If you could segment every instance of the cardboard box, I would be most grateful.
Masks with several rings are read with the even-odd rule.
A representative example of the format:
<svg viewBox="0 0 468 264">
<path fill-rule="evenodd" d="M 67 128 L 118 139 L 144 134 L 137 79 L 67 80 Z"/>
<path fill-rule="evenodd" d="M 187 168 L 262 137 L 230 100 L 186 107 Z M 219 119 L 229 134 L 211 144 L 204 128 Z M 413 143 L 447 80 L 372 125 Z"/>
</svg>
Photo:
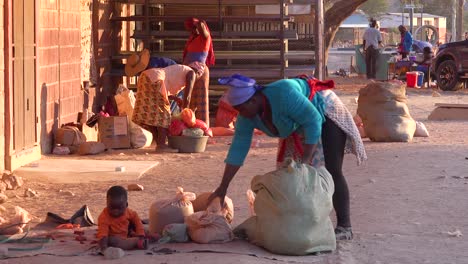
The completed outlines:
<svg viewBox="0 0 468 264">
<path fill-rule="evenodd" d="M 113 116 L 111 117 L 100 117 L 98 123 L 99 137 L 99 141 L 105 144 L 106 148 L 112 148 L 116 149 L 123 148 L 130 148 L 131 146 L 129 128 L 129 124 L 127 116 Z"/>
</svg>

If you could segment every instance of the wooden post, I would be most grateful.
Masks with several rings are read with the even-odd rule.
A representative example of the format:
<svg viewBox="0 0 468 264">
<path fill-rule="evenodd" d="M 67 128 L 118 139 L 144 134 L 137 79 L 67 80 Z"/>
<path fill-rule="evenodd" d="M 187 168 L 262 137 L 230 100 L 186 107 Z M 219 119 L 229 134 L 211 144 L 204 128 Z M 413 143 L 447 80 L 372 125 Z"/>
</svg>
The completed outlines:
<svg viewBox="0 0 468 264">
<path fill-rule="evenodd" d="M 457 41 L 461 41 L 464 40 L 463 23 L 463 12 L 464 0 L 458 0 L 457 10 L 456 19 L 456 39 Z"/>
<path fill-rule="evenodd" d="M 316 26 L 314 39 L 315 37 L 315 77 L 319 79 L 319 80 L 323 80 L 325 75 L 324 74 L 325 67 L 324 66 L 325 57 L 324 56 L 324 11 L 323 0 L 317 0 L 315 11 L 315 24 Z"/>
</svg>

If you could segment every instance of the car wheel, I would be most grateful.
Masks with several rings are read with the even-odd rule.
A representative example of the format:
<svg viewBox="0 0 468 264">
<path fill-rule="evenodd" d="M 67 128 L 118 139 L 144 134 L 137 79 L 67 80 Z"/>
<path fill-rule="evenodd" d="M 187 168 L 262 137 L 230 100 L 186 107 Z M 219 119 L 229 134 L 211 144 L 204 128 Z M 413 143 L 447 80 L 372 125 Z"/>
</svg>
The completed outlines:
<svg viewBox="0 0 468 264">
<path fill-rule="evenodd" d="M 454 91 L 460 89 L 461 89 L 463 84 L 460 82 L 459 77 L 457 71 L 456 63 L 452 60 L 448 60 L 443 62 L 442 62 L 437 69 L 436 76 L 437 74 L 437 84 L 439 88 L 445 91 Z"/>
</svg>

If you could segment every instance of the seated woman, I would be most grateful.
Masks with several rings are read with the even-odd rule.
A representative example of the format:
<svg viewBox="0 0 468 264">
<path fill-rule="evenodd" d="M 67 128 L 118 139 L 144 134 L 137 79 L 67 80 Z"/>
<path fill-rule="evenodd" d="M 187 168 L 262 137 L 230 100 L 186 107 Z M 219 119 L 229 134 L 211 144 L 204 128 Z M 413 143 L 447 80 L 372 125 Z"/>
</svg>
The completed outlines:
<svg viewBox="0 0 468 264">
<path fill-rule="evenodd" d="M 133 122 L 153 132 L 156 130 L 156 150 L 162 150 L 167 149 L 166 141 L 168 128 L 171 120 L 170 99 L 178 100 L 175 95 L 183 90 L 184 94 L 183 100 L 178 102 L 183 109 L 190 105 L 191 96 L 195 81 L 199 79 L 203 70 L 204 65 L 197 63 L 193 63 L 188 66 L 178 64 L 169 66 L 165 68 L 154 68 L 143 71 L 139 76 L 137 86 L 138 92 L 132 118 Z M 199 106 L 195 105 L 194 108 Z"/>
<path fill-rule="evenodd" d="M 416 65 L 417 63 L 418 65 L 416 68 L 417 72 L 418 71 L 424 72 L 424 77 L 425 81 L 427 81 L 430 73 L 429 72 L 429 68 L 432 62 L 433 57 L 434 59 L 434 54 L 431 48 L 429 47 L 424 47 L 423 52 L 423 57 L 422 61 L 415 61 Z"/>
</svg>

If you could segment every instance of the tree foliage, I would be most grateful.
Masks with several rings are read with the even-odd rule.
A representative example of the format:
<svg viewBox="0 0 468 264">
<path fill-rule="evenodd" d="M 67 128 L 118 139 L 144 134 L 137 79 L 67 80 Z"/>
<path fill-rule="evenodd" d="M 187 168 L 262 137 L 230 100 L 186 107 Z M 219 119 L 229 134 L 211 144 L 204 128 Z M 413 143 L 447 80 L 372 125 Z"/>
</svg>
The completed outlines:
<svg viewBox="0 0 468 264">
<path fill-rule="evenodd" d="M 368 1 L 361 5 L 359 8 L 365 12 L 369 17 L 378 18 L 384 13 L 388 11 L 388 1 L 386 0 L 371 0 L 373 1 Z"/>
</svg>

